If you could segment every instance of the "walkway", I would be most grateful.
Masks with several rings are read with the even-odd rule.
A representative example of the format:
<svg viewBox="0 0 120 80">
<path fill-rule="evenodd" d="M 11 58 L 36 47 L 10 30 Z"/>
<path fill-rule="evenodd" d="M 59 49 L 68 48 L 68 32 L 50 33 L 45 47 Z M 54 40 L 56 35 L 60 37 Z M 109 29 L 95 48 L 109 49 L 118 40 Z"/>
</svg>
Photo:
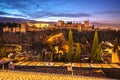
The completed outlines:
<svg viewBox="0 0 120 80">
<path fill-rule="evenodd" d="M 101 63 L 103 64 L 99 64 L 85 63 L 72 63 L 72 66 L 75 67 L 88 68 L 120 68 L 120 65 L 118 64 L 105 64 Z M 47 62 L 19 62 L 14 64 L 17 66 L 17 65 L 20 66 L 67 66 L 69 65 L 64 63 L 58 62 L 53 63 Z"/>
<path fill-rule="evenodd" d="M 0 80 L 114 80 L 116 79 L 104 78 L 95 77 L 83 76 L 74 76 L 66 75 L 52 74 L 40 73 L 34 72 L 30 72 L 16 71 L 4 70 L 0 70 Z"/>
</svg>

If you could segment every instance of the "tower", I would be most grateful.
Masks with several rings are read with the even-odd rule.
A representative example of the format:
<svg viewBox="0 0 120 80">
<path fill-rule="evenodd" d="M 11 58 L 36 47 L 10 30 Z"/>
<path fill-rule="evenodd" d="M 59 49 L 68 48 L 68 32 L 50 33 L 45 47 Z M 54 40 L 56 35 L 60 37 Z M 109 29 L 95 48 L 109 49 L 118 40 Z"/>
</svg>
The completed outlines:
<svg viewBox="0 0 120 80">
<path fill-rule="evenodd" d="M 77 27 L 78 31 L 81 32 L 81 26 L 82 28 L 81 24 L 78 24 Z"/>
<path fill-rule="evenodd" d="M 25 23 L 21 23 L 21 33 L 26 33 L 26 30 Z"/>
<path fill-rule="evenodd" d="M 58 21 L 57 26 L 61 26 L 59 27 L 63 26 L 64 22 L 65 21 L 59 20 Z"/>
<path fill-rule="evenodd" d="M 89 25 L 89 19 L 88 21 L 84 21 L 84 27 L 88 27 Z"/>
</svg>

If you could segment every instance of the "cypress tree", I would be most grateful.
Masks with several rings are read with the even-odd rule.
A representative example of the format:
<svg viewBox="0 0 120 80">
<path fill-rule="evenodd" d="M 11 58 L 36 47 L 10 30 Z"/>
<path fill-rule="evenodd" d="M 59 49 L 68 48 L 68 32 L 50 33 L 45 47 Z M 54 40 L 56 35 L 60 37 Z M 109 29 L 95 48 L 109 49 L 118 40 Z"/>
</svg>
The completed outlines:
<svg viewBox="0 0 120 80">
<path fill-rule="evenodd" d="M 81 48 L 79 43 L 78 42 L 76 49 L 75 60 L 76 62 L 80 62 L 81 52 Z"/>
<path fill-rule="evenodd" d="M 117 36 L 114 41 L 114 49 L 113 47 L 114 53 L 118 48 L 118 44 L 119 46 Z"/>
<path fill-rule="evenodd" d="M 6 56 L 5 52 L 5 48 L 2 40 L 0 37 L 0 58 L 2 58 Z"/>
<path fill-rule="evenodd" d="M 96 50 L 98 47 L 98 34 L 96 29 L 93 40 L 92 45 L 91 54 L 92 52 L 91 57 L 91 62 L 94 62 L 94 60 L 96 53 L 95 55 Z"/>
<path fill-rule="evenodd" d="M 41 61 L 42 57 L 41 59 L 41 54 L 39 53 L 38 52 L 37 59 L 38 62 Z"/>
<path fill-rule="evenodd" d="M 95 32 L 93 41 L 92 46 L 92 51 L 91 49 L 92 54 L 95 53 L 95 52 L 97 48 L 99 43 L 98 40 L 98 36 L 97 29 Z"/>
<path fill-rule="evenodd" d="M 117 36 L 114 41 L 114 44 L 112 56 L 112 63 L 120 63 L 119 56 L 119 54 L 117 50 L 118 50 L 118 45 L 119 47 Z"/>
<path fill-rule="evenodd" d="M 73 52 L 73 41 L 72 32 L 73 31 L 69 30 L 69 37 L 68 44 L 69 50 L 68 51 L 67 58 L 68 62 L 72 62 Z"/>
<path fill-rule="evenodd" d="M 103 61 L 102 56 L 102 51 L 101 44 L 99 44 L 95 52 L 93 53 L 92 58 L 92 62 L 97 63 L 101 63 Z"/>
</svg>

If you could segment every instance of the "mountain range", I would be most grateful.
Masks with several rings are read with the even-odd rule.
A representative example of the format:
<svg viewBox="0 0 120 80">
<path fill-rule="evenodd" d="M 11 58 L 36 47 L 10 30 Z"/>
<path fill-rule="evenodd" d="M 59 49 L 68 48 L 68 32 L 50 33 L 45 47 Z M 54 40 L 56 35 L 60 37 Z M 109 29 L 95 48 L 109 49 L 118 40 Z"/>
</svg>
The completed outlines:
<svg viewBox="0 0 120 80">
<path fill-rule="evenodd" d="M 13 23 L 14 22 L 19 23 L 23 23 L 28 21 L 33 23 L 37 22 L 42 23 L 54 23 L 56 22 L 51 22 L 39 21 L 27 19 L 19 18 L 12 18 L 4 17 L 0 17 L 0 22 L 7 23 L 8 22 Z"/>
</svg>

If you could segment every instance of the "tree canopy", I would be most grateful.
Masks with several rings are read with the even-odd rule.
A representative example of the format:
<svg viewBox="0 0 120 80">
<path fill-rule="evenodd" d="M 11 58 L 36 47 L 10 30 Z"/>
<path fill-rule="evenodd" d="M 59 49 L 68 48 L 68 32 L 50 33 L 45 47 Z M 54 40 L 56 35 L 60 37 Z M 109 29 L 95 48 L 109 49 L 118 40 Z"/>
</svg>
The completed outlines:
<svg viewBox="0 0 120 80">
<path fill-rule="evenodd" d="M 69 36 L 68 44 L 69 48 L 68 52 L 67 57 L 68 62 L 72 62 L 73 54 L 73 39 L 72 32 L 73 31 L 69 30 L 69 34 L 68 38 Z"/>
<path fill-rule="evenodd" d="M 101 44 L 99 44 L 98 35 L 97 31 L 96 29 L 94 36 L 92 45 L 91 54 L 92 52 L 91 57 L 91 62 L 94 63 L 98 63 L 102 62 L 102 53 Z"/>
<path fill-rule="evenodd" d="M 79 43 L 78 43 L 76 48 L 75 61 L 76 62 L 80 62 L 81 52 L 81 48 Z"/>
</svg>

